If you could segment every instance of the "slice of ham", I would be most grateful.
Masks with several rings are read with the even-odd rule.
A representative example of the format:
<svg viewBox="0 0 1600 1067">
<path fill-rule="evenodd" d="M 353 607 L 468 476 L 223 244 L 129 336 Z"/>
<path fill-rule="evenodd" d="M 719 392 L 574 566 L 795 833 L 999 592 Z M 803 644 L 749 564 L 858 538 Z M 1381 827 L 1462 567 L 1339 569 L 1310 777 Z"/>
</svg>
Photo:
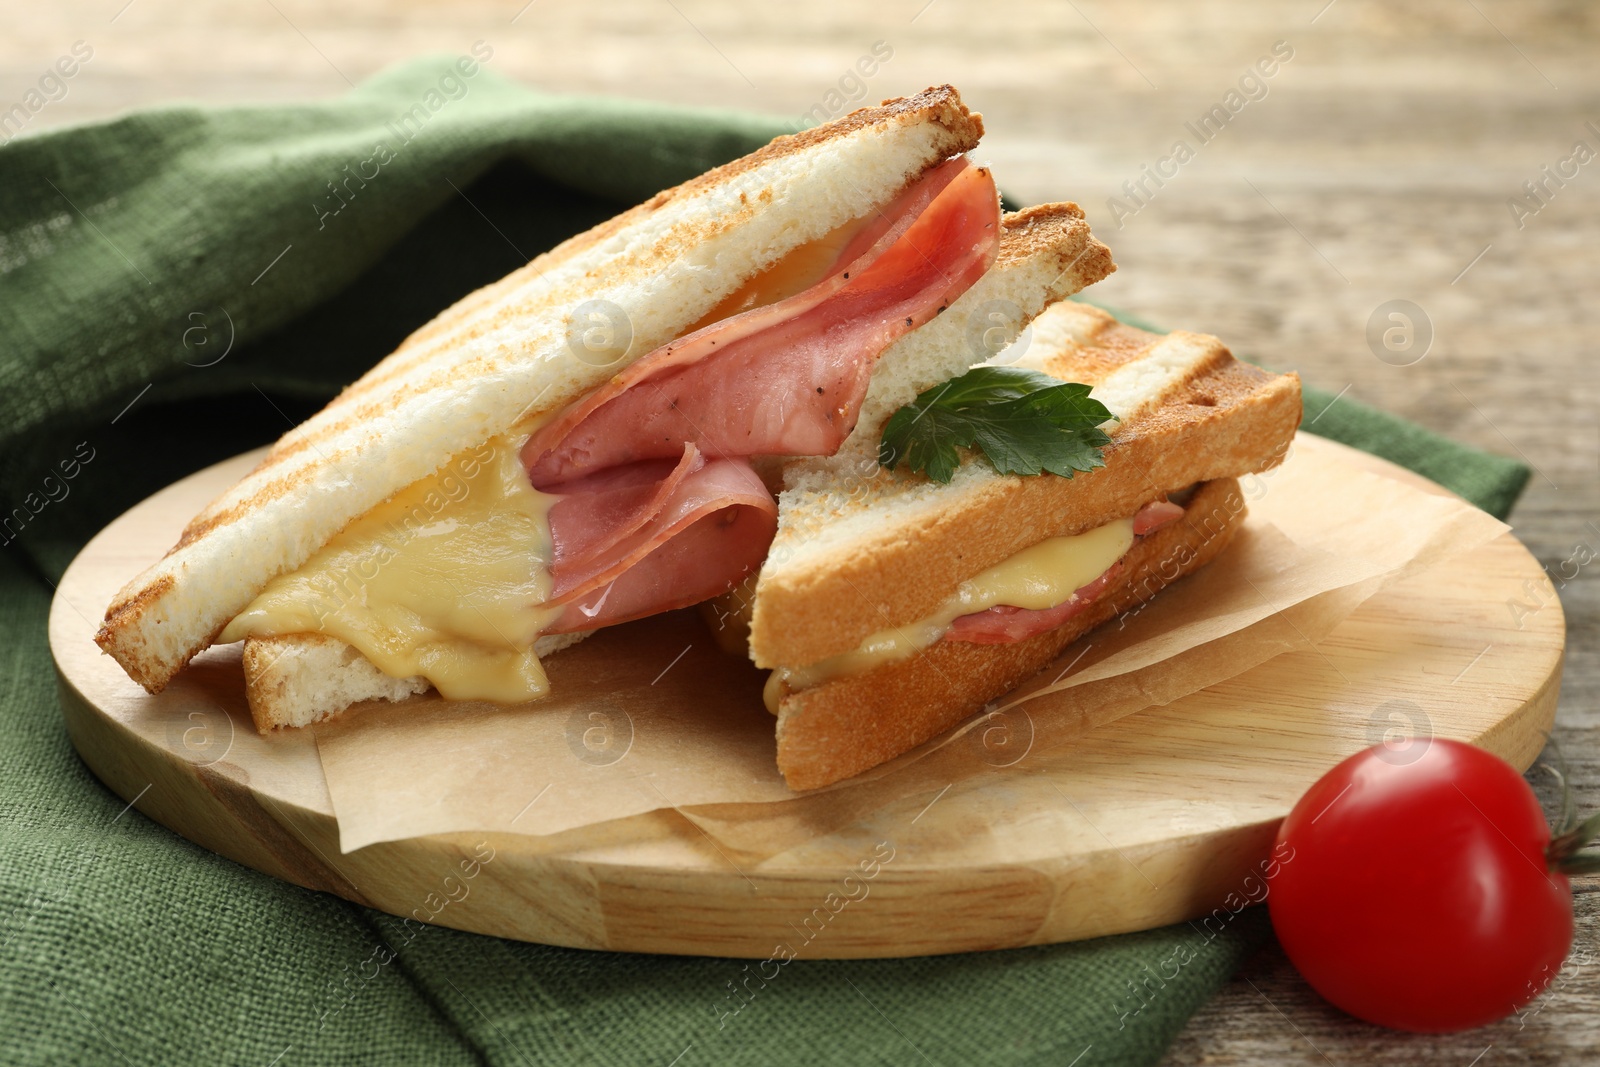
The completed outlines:
<svg viewBox="0 0 1600 1067">
<path fill-rule="evenodd" d="M 1163 499 L 1146 504 L 1133 516 L 1133 532 L 1136 537 L 1143 537 L 1158 530 L 1182 517 L 1185 509 L 1181 506 Z"/>
<path fill-rule="evenodd" d="M 696 603 L 726 591 L 760 565 L 777 527 L 777 505 L 748 461 L 756 455 L 831 455 L 852 430 L 877 358 L 893 341 L 936 315 L 981 277 L 998 254 L 999 202 L 991 176 L 959 157 L 938 166 L 860 228 L 822 279 L 793 297 L 721 320 L 648 354 L 537 432 L 521 452 L 534 486 L 559 498 L 549 511 L 553 589 L 549 603 L 565 609 L 545 633 L 589 630 Z"/>
<path fill-rule="evenodd" d="M 983 644 L 1014 643 L 1057 628 L 1087 609 L 1092 602 L 1104 592 L 1124 568 L 1120 559 L 1096 579 L 1074 591 L 1066 601 L 1045 609 L 1030 609 L 1006 605 L 1000 605 L 955 619 L 943 639 L 953 641 Z M 1132 518 L 1134 538 L 1142 538 L 1183 517 L 1184 507 L 1164 499 L 1145 504 Z"/>
<path fill-rule="evenodd" d="M 1122 570 L 1123 562 L 1119 560 L 1096 579 L 1076 590 L 1068 600 L 1046 609 L 1029 609 L 1004 605 L 992 607 L 985 611 L 958 617 L 944 636 L 945 640 L 981 644 L 1000 644 L 1013 643 L 1059 627 L 1086 609 L 1110 584 Z"/>
<path fill-rule="evenodd" d="M 532 436 L 521 454 L 535 486 L 548 490 L 593 471 L 638 460 L 676 458 L 687 441 L 718 457 L 833 454 L 852 430 L 878 356 L 895 340 L 934 317 L 986 272 L 998 251 L 999 209 L 992 176 L 958 158 L 940 166 L 896 205 L 904 214 L 890 223 L 864 253 L 857 248 L 877 227 L 862 232 L 840 256 L 843 266 L 797 296 L 720 321 L 646 355 Z"/>
<path fill-rule="evenodd" d="M 707 458 L 687 444 L 678 463 L 655 461 L 614 467 L 571 484 L 548 511 L 553 553 L 551 603 L 567 608 L 546 633 L 591 629 L 695 603 L 721 593 L 761 562 L 777 526 L 777 504 L 747 462 Z"/>
</svg>

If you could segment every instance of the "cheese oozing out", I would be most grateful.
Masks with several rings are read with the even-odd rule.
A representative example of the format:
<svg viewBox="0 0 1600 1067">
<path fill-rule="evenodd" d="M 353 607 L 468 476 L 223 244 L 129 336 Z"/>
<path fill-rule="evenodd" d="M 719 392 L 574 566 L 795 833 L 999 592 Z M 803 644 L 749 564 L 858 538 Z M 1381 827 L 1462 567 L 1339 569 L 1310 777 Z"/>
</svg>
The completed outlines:
<svg viewBox="0 0 1600 1067">
<path fill-rule="evenodd" d="M 905 658 L 941 640 L 955 618 L 1001 605 L 1043 610 L 1065 602 L 1075 590 L 1099 577 L 1127 552 L 1133 541 L 1132 518 L 1113 522 L 1075 537 L 1053 538 L 1025 550 L 967 581 L 933 615 L 908 626 L 892 627 L 869 636 L 855 649 L 807 666 L 776 668 L 769 677 L 763 694 L 768 709 L 775 713 L 784 695 L 833 679 L 861 673 Z M 1211 357 L 1209 351 L 1165 337 L 1137 359 L 1124 364 L 1093 385 L 1091 396 L 1103 403 L 1114 416 L 1099 427 L 1115 438 L 1135 417 L 1158 406 Z M 750 605 L 747 598 L 735 607 L 706 618 L 722 642 L 730 643 L 748 634 Z M 1018 357 L 1001 353 L 995 361 L 1050 373 L 1048 354 L 1072 340 L 1064 337 L 1036 344 Z"/>
<path fill-rule="evenodd" d="M 552 586 L 549 567 L 553 552 L 547 516 L 557 497 L 534 490 L 518 455 L 528 433 L 499 438 L 457 457 L 438 472 L 410 486 L 349 525 L 297 570 L 277 577 L 220 634 L 218 644 L 253 637 L 322 633 L 346 642 L 391 678 L 424 677 L 447 699 L 516 703 L 544 697 L 550 687 L 534 643 L 563 609 L 544 607 Z M 817 283 L 871 216 L 863 216 L 798 247 L 734 291 L 686 333 L 735 314 L 784 299 Z M 520 427 L 530 431 L 541 418 Z"/>
<path fill-rule="evenodd" d="M 803 292 L 826 276 L 848 244 L 873 218 L 871 214 L 845 222 L 828 233 L 794 248 L 773 264 L 755 275 L 721 301 L 709 312 L 683 332 L 686 336 L 714 323 L 752 309 L 772 304 Z"/>
<path fill-rule="evenodd" d="M 556 498 L 532 488 L 518 454 L 523 438 L 501 437 L 457 457 L 438 472 L 410 486 L 346 527 L 299 569 L 275 578 L 217 639 L 221 644 L 253 636 L 323 633 L 348 643 L 390 677 L 424 676 L 446 698 L 514 703 L 543 696 L 550 688 L 533 643 L 562 609 L 544 607 L 551 588 L 548 510 Z"/>
<path fill-rule="evenodd" d="M 800 668 L 781 667 L 771 672 L 763 695 L 769 710 L 775 712 L 785 693 L 874 669 L 906 658 L 942 639 L 956 618 L 1002 605 L 1037 610 L 1052 608 L 1069 600 L 1076 590 L 1094 581 L 1124 556 L 1134 542 L 1132 518 L 1117 520 L 1078 535 L 1049 538 L 1021 551 L 965 581 L 936 611 L 912 624 L 884 629 L 867 637 L 857 648 Z"/>
</svg>

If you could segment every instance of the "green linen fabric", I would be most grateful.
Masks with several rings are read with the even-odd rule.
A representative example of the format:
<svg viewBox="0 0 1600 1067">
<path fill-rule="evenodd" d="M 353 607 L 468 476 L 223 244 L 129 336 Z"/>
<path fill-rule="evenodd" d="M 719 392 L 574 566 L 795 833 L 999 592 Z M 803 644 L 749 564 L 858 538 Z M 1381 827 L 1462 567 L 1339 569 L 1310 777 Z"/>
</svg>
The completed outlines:
<svg viewBox="0 0 1600 1067">
<path fill-rule="evenodd" d="M 797 959 L 765 981 L 742 961 L 582 952 L 414 926 L 241 868 L 150 822 L 100 785 L 71 751 L 58 711 L 44 625 L 52 586 L 81 544 L 117 514 L 176 477 L 279 436 L 452 300 L 655 191 L 751 149 L 787 127 L 771 117 L 541 94 L 496 75 L 491 55 L 421 59 L 381 74 L 334 102 L 257 108 L 169 107 L 18 140 L 0 147 L 0 692 L 0 1055 L 7 1063 L 493 1063 L 1151 1064 L 1186 1019 L 1270 933 L 1259 906 L 1209 922 L 1066 945 L 934 958 L 844 962 Z M 1521 466 L 1466 449 L 1345 399 L 1325 410 L 1312 429 L 1406 463 L 1503 516 L 1528 474 Z M 1307 390 L 1312 417 L 1333 398 Z"/>
</svg>

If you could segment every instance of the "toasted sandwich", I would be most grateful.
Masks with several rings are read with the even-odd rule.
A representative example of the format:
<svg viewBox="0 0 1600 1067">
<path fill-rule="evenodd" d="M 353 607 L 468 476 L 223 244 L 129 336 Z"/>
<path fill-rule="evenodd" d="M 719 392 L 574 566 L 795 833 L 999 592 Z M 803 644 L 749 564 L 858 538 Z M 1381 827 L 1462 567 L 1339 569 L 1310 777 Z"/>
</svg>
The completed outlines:
<svg viewBox="0 0 1600 1067">
<path fill-rule="evenodd" d="M 795 789 L 817 788 L 854 776 L 940 735 L 1055 660 L 1068 644 L 1203 566 L 1227 546 L 1246 514 L 1236 477 L 1281 463 L 1302 414 L 1298 378 L 1242 363 L 1214 337 L 1185 332 L 1157 335 L 1122 324 L 1094 306 L 1062 300 L 1034 320 L 1028 335 L 993 361 L 1059 381 L 1086 384 L 1107 415 L 1099 466 L 1069 474 L 1002 474 L 981 456 L 970 455 L 942 482 L 899 466 L 890 469 L 879 432 L 892 405 L 920 388 L 938 396 L 937 377 L 898 381 L 895 396 L 867 413 L 834 457 L 793 461 L 784 470 L 776 537 L 758 574 L 703 612 L 726 645 L 745 645 L 756 665 L 772 670 L 765 695 L 777 722 L 777 758 L 786 780 Z M 934 342 L 937 323 L 920 331 L 922 343 Z"/>
<path fill-rule="evenodd" d="M 156 692 L 210 644 L 242 641 L 247 697 L 258 729 L 309 725 L 365 700 L 398 700 L 432 687 L 449 699 L 522 703 L 549 691 L 540 659 L 599 628 L 701 602 L 734 588 L 759 570 L 782 523 L 775 492 L 786 463 L 830 455 L 904 396 L 972 361 L 967 332 L 1003 306 L 1018 324 L 1115 269 L 1074 204 L 1054 204 L 1002 215 L 990 172 L 968 160 L 983 124 L 946 85 L 788 137 L 673 189 L 561 245 L 448 309 L 270 450 L 257 468 L 193 519 L 168 555 L 127 584 L 110 605 L 96 641 L 146 690 Z"/>
</svg>

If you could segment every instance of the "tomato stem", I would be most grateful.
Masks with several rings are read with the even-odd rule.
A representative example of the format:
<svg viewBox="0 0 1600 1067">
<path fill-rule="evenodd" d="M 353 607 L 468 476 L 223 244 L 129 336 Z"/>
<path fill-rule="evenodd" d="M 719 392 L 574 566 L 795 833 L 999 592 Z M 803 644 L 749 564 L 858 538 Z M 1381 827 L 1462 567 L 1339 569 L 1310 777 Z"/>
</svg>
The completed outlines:
<svg viewBox="0 0 1600 1067">
<path fill-rule="evenodd" d="M 1574 796 L 1563 770 L 1545 763 L 1544 768 L 1555 777 L 1561 789 L 1560 818 L 1545 853 L 1549 870 L 1571 875 L 1600 872 L 1600 852 L 1582 852 L 1586 847 L 1600 835 L 1600 812 L 1591 815 L 1580 822 L 1576 820 Z M 1557 758 L 1564 764 L 1560 749 L 1556 747 Z"/>
<path fill-rule="evenodd" d="M 1575 826 L 1553 837 L 1546 851 L 1547 860 L 1552 869 L 1570 874 L 1600 872 L 1600 853 L 1579 853 L 1600 834 L 1600 813 L 1596 813 Z"/>
</svg>

